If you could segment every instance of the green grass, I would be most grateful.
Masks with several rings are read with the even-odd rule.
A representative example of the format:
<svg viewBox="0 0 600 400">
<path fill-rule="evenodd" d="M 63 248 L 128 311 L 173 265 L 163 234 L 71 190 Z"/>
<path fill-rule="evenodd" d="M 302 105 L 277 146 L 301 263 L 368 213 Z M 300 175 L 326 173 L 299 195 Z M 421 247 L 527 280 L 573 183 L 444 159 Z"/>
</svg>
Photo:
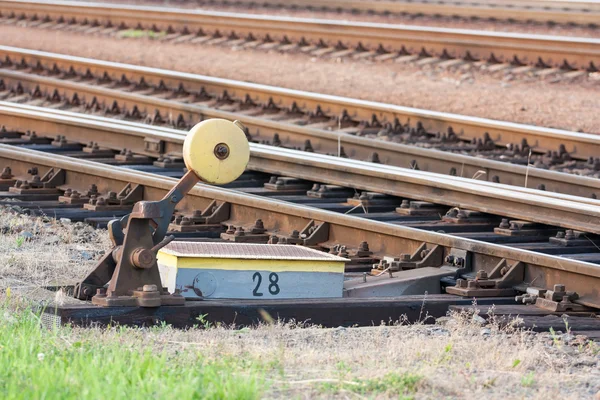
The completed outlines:
<svg viewBox="0 0 600 400">
<path fill-rule="evenodd" d="M 15 399 L 134 399 L 175 398 L 179 400 L 192 399 L 257 399 L 265 392 L 264 368 L 258 367 L 253 362 L 237 359 L 205 360 L 201 354 L 201 346 L 189 346 L 180 351 L 157 350 L 156 343 L 143 343 L 128 334 L 135 333 L 133 328 L 109 328 L 95 335 L 76 335 L 68 326 L 51 330 L 40 328 L 39 318 L 26 310 L 10 315 L 6 308 L 0 305 L 0 398 L 6 400 Z"/>
<path fill-rule="evenodd" d="M 124 31 L 119 32 L 119 36 L 123 38 L 144 38 L 157 39 L 166 36 L 166 31 L 155 32 L 151 30 L 129 29 Z"/>
<path fill-rule="evenodd" d="M 398 396 L 399 399 L 412 399 L 416 393 L 422 377 L 412 374 L 407 374 L 389 373 L 382 377 L 367 379 L 357 379 L 349 381 L 342 381 L 334 383 L 325 383 L 321 385 L 321 390 L 325 392 L 338 393 L 347 391 L 363 395 L 377 395 Z"/>
</svg>

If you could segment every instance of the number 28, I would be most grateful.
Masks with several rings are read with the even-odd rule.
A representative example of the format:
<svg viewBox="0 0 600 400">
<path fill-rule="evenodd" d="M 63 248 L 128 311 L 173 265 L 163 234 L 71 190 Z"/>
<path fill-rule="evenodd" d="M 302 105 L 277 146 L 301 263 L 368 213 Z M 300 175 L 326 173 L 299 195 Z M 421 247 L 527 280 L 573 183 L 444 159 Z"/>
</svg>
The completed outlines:
<svg viewBox="0 0 600 400">
<path fill-rule="evenodd" d="M 270 284 L 268 286 L 268 290 L 270 294 L 274 296 L 280 293 L 280 289 L 278 285 L 279 277 L 276 273 L 273 272 L 269 274 L 269 280 Z M 253 282 L 257 283 L 253 291 L 253 296 L 258 297 L 263 296 L 263 292 L 259 292 L 262 281 L 262 276 L 260 272 L 255 272 L 252 277 Z"/>
</svg>

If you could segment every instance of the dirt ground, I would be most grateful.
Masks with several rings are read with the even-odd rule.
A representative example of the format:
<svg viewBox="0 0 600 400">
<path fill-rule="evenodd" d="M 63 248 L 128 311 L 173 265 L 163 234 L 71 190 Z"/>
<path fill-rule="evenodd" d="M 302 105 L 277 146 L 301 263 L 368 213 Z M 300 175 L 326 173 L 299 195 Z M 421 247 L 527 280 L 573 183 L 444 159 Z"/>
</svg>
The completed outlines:
<svg viewBox="0 0 600 400">
<path fill-rule="evenodd" d="M 406 325 L 324 329 L 316 327 L 299 328 L 297 324 L 277 324 L 243 329 L 210 325 L 198 329 L 178 330 L 170 328 L 122 330 L 118 328 L 73 329 L 61 334 L 67 343 L 92 341 L 96 343 L 110 343 L 116 340 L 134 346 L 142 344 L 158 352 L 167 351 L 172 362 L 187 352 L 196 352 L 205 360 L 241 359 L 267 366 L 266 396 L 270 398 L 364 398 L 351 390 L 358 380 L 379 379 L 375 398 L 398 398 L 392 377 L 410 376 L 419 378 L 416 385 L 404 398 L 494 399 L 525 398 L 600 399 L 600 346 L 581 337 L 570 335 L 568 331 L 538 334 L 500 327 L 494 323 L 484 323 L 478 318 L 458 315 L 439 319 L 434 325 Z M 107 232 L 66 220 L 56 221 L 51 218 L 32 218 L 16 214 L 8 208 L 0 210 L 0 301 L 6 301 L 7 290 L 10 286 L 10 298 L 15 299 L 29 287 L 59 281 L 71 281 L 81 277 L 109 247 Z M 0 325 L 13 317 L 0 314 Z M 65 301 L 64 296 L 56 296 L 58 301 Z"/>
<path fill-rule="evenodd" d="M 511 75 L 491 75 L 473 64 L 451 71 L 399 63 L 378 63 L 309 57 L 303 54 L 289 54 L 216 46 L 169 43 L 147 38 L 123 38 L 88 35 L 48 30 L 30 29 L 12 26 L 0 26 L 0 44 L 162 68 L 330 94 L 473 116 L 600 134 L 597 113 L 600 107 L 600 76 L 580 82 L 552 82 L 535 77 L 518 77 Z"/>
</svg>

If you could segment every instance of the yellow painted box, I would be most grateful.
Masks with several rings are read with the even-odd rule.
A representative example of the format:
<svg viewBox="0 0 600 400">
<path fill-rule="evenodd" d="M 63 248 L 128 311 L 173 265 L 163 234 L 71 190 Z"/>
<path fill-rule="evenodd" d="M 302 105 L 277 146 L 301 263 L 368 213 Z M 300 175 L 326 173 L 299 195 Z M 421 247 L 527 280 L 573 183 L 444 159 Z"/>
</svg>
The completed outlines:
<svg viewBox="0 0 600 400">
<path fill-rule="evenodd" d="M 265 300 L 274 299 L 334 298 L 342 297 L 345 263 L 349 260 L 306 247 L 291 245 L 185 242 L 173 242 L 159 251 L 157 258 L 163 284 L 171 293 L 177 288 L 184 297 L 192 299 L 206 298 L 255 299 Z"/>
</svg>

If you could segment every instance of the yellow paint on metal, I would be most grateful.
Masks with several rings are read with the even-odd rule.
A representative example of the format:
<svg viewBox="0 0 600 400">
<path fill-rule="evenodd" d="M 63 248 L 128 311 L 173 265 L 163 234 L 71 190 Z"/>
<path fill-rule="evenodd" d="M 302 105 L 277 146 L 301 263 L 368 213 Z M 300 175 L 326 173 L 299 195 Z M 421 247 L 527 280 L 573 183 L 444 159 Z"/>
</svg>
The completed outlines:
<svg viewBox="0 0 600 400">
<path fill-rule="evenodd" d="M 193 170 L 202 181 L 213 184 L 224 184 L 234 181 L 243 173 L 249 160 L 250 151 L 248 141 L 242 129 L 232 122 L 224 119 L 209 119 L 196 124 L 187 135 L 183 147 L 183 155 L 186 166 L 189 170 Z M 226 157 L 219 157 L 215 150 L 220 145 L 225 145 L 228 151 Z"/>
<path fill-rule="evenodd" d="M 317 272 L 344 273 L 345 263 L 337 261 L 293 260 L 268 260 L 260 259 L 254 260 L 244 259 L 187 257 L 179 257 L 159 251 L 157 258 L 159 263 L 168 267 L 202 269 L 235 270 L 265 270 L 275 272 Z"/>
</svg>

